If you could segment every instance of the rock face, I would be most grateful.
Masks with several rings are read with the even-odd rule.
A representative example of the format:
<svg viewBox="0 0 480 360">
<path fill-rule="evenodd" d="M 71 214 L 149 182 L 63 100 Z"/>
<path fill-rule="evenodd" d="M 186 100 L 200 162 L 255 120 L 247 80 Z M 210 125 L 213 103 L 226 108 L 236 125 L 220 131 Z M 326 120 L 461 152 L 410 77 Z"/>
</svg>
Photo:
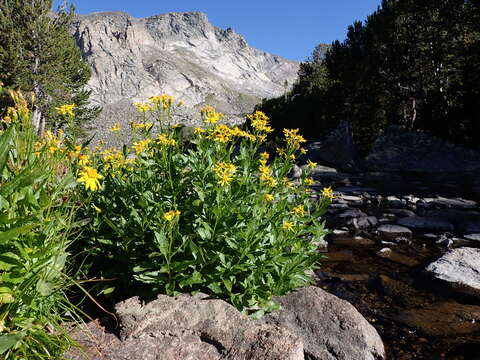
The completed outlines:
<svg viewBox="0 0 480 360">
<path fill-rule="evenodd" d="M 439 259 L 428 266 L 426 270 L 436 278 L 448 282 L 453 288 L 474 296 L 480 297 L 480 249 L 465 247 L 451 250 Z"/>
<path fill-rule="evenodd" d="M 93 102 L 104 107 L 104 112 L 98 122 L 101 129 L 134 114 L 131 101 L 143 101 L 150 96 L 167 93 L 185 102 L 180 118 L 184 121 L 193 121 L 199 107 L 209 103 L 229 117 L 231 121 L 240 120 L 239 116 L 251 111 L 261 98 L 278 96 L 284 93 L 286 80 L 291 85 L 296 78 L 299 64 L 250 47 L 242 36 L 229 28 L 224 30 L 210 24 L 205 14 L 199 12 L 181 13 L 169 13 L 138 19 L 121 12 L 79 15 L 73 27 L 73 33 L 86 61 L 92 66 L 92 77 L 89 83 Z"/>
<path fill-rule="evenodd" d="M 226 360 L 261 359 L 304 360 L 302 339 L 283 328 L 257 322 L 240 313 L 232 306 L 220 300 L 208 299 L 204 293 L 195 296 L 183 295 L 174 298 L 162 295 L 156 300 L 143 305 L 137 297 L 129 299 L 116 305 L 116 311 L 120 325 L 120 338 L 103 333 L 95 324 L 89 324 L 90 334 L 78 331 L 72 335 L 82 344 L 87 347 L 85 355 L 77 350 L 71 350 L 67 357 L 68 359 L 149 360 Z"/>
<path fill-rule="evenodd" d="M 281 297 L 275 297 L 274 301 L 282 305 L 282 309 L 266 316 L 264 320 L 268 323 L 283 327 L 303 338 L 306 359 L 313 360 L 376 360 L 385 358 L 385 353 L 382 341 L 377 332 L 351 304 L 332 295 L 317 287 L 308 287 Z"/>
</svg>

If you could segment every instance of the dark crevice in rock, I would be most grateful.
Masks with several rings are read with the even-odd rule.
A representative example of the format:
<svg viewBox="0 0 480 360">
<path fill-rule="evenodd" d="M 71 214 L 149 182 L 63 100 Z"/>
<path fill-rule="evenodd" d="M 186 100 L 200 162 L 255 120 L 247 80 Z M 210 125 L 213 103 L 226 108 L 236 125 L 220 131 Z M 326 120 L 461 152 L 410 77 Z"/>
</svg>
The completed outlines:
<svg viewBox="0 0 480 360">
<path fill-rule="evenodd" d="M 220 354 L 224 354 L 226 350 L 226 348 L 217 340 L 211 337 L 209 334 L 201 332 L 199 337 L 201 341 L 209 344 L 215 347 Z"/>
</svg>

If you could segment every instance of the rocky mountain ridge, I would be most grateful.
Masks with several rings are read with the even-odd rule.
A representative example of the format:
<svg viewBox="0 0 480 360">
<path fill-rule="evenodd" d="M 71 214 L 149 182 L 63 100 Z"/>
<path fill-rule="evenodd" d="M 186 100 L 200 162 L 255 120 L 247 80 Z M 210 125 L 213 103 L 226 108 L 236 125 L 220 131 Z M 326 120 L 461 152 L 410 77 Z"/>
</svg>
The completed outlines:
<svg viewBox="0 0 480 360">
<path fill-rule="evenodd" d="M 103 107 L 104 111 L 96 125 L 98 132 L 118 121 L 127 121 L 134 114 L 133 101 L 142 101 L 150 96 L 167 93 L 185 102 L 185 106 L 177 120 L 188 124 L 196 122 L 198 108 L 206 104 L 214 105 L 233 122 L 238 122 L 261 98 L 278 96 L 285 92 L 285 84 L 291 84 L 295 81 L 299 64 L 250 47 L 243 37 L 230 28 L 224 30 L 212 25 L 205 14 L 198 12 L 160 14 L 144 18 L 135 18 L 123 12 L 108 12 L 76 16 L 72 31 L 85 59 L 92 66 L 92 77 L 88 85 L 92 91 L 92 102 Z"/>
</svg>

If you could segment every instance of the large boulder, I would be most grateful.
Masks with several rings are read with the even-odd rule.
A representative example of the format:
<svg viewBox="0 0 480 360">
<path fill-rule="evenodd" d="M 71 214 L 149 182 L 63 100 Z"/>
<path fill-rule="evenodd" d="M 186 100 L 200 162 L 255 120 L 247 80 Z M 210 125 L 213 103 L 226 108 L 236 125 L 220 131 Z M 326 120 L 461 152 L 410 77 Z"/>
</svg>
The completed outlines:
<svg viewBox="0 0 480 360">
<path fill-rule="evenodd" d="M 314 142 L 308 145 L 308 152 L 307 157 L 316 162 L 319 162 L 333 167 L 342 171 L 350 172 L 359 170 L 359 156 L 354 144 L 349 123 L 343 120 L 331 134 L 317 142 Z"/>
<path fill-rule="evenodd" d="M 142 303 L 137 296 L 115 305 L 120 328 L 119 338 L 104 334 L 93 325 L 94 333 L 90 335 L 81 332 L 74 333 L 74 338 L 87 347 L 85 354 L 73 349 L 67 358 L 74 360 L 86 359 L 131 360 L 220 360 L 265 359 L 304 360 L 302 339 L 283 328 L 255 321 L 242 314 L 232 306 L 221 300 L 211 299 L 201 293 L 194 296 L 184 295 L 173 297 L 161 295 L 155 300 L 146 304 Z M 103 358 L 98 354 L 108 354 Z M 93 327 L 90 323 L 87 330 Z"/>
<path fill-rule="evenodd" d="M 426 269 L 426 271 L 436 278 L 446 282 L 453 288 L 467 294 L 480 297 L 480 249 L 474 248 L 464 247 L 451 250 L 436 261 L 430 264 Z"/>
<path fill-rule="evenodd" d="M 425 133 L 412 131 L 396 126 L 391 126 L 376 140 L 365 159 L 364 166 L 370 171 L 390 171 L 436 173 L 452 173 L 478 171 L 480 170 L 480 152 L 474 151 L 448 142 Z"/>
<path fill-rule="evenodd" d="M 282 309 L 267 315 L 263 320 L 268 324 L 284 327 L 303 339 L 306 359 L 313 360 L 376 360 L 385 358 L 385 352 L 383 342 L 375 329 L 351 304 L 332 295 L 317 287 L 308 287 L 284 296 L 274 298 L 275 302 L 281 304 Z"/>
</svg>

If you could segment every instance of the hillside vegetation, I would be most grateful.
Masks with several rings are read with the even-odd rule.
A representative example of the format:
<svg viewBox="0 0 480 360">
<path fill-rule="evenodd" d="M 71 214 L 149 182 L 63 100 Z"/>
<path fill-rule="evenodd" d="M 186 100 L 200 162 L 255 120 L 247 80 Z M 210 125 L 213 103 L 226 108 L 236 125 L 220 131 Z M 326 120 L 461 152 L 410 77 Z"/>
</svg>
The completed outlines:
<svg viewBox="0 0 480 360">
<path fill-rule="evenodd" d="M 364 23 L 356 22 L 349 27 L 347 37 L 343 42 L 336 41 L 329 48 L 322 44 L 315 49 L 310 60 L 301 64 L 298 80 L 292 91 L 286 96 L 271 100 L 265 100 L 259 108 L 270 114 L 275 127 L 298 126 L 313 139 L 331 130 L 342 120 L 348 120 L 352 126 L 355 143 L 364 152 L 387 126 L 395 124 L 412 130 L 425 131 L 448 140 L 479 148 L 480 125 L 477 107 L 480 91 L 480 2 L 470 0 L 384 0 L 378 10 L 371 14 Z"/>
</svg>

